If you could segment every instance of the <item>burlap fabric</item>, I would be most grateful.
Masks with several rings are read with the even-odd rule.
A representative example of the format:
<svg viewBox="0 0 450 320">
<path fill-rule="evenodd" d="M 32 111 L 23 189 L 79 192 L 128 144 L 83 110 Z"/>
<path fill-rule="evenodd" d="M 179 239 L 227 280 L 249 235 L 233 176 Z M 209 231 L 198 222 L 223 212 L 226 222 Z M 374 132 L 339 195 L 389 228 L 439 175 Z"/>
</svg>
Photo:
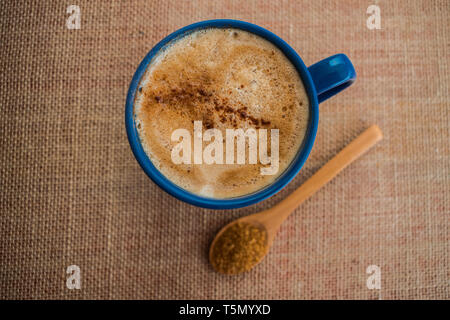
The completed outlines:
<svg viewBox="0 0 450 320">
<path fill-rule="evenodd" d="M 197 299 L 215 298 L 314 299 L 338 298 L 365 299 L 431 298 L 448 299 L 450 295 L 449 252 L 450 177 L 449 120 L 450 98 L 449 91 L 450 1 L 170 1 L 79 1 L 56 1 L 5 1 L 0 4 L 1 61 L 0 86 L 1 119 L 0 132 L 0 226 L 0 296 L 7 299 L 78 298 Z M 160 190 L 140 169 L 129 147 L 124 126 L 124 105 L 129 82 L 140 61 L 155 43 L 171 32 L 189 23 L 212 18 L 233 18 L 256 23 L 278 34 L 296 49 L 308 65 L 335 53 L 344 52 L 352 59 L 358 75 L 358 81 L 342 94 L 322 104 L 318 134 L 312 153 L 301 172 L 289 186 L 272 198 L 254 206 L 238 210 L 216 211 L 197 208 L 177 200 Z M 285 197 L 356 136 L 372 123 L 379 124 L 386 138 L 300 207 L 284 224 L 270 253 L 262 264 L 249 273 L 234 277 L 221 276 L 213 271 L 207 261 L 208 246 L 216 232 L 226 223 L 238 217 L 270 207 Z M 73 264 L 81 268 L 82 290 L 69 290 L 66 286 L 66 267 Z M 381 31 L 366 28 L 367 6 L 377 3 L 381 10 Z M 81 30 L 66 29 L 67 8 L 72 3 L 81 8 Z M 381 267 L 382 290 L 369 290 L 366 285 L 368 265 Z"/>
</svg>

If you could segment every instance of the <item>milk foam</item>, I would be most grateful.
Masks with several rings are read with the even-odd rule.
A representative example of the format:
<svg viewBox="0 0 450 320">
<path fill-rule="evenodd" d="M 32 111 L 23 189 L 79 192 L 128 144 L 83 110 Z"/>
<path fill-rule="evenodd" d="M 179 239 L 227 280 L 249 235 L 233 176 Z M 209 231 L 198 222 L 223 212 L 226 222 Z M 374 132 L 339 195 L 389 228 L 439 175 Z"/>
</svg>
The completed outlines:
<svg viewBox="0 0 450 320">
<path fill-rule="evenodd" d="M 208 197 L 227 198 L 245 195 L 257 191 L 273 182 L 289 165 L 297 153 L 304 139 L 309 117 L 309 101 L 302 82 L 295 68 L 278 48 L 263 38 L 241 30 L 212 28 L 194 32 L 174 42 L 152 60 L 141 82 L 135 103 L 135 116 L 140 138 L 145 151 L 153 163 L 167 178 L 188 191 Z M 171 141 L 171 133 L 178 128 L 184 128 L 193 133 L 193 123 L 197 120 L 201 120 L 205 128 L 218 128 L 225 135 L 225 129 L 250 128 L 280 129 L 279 172 L 274 176 L 265 176 L 260 174 L 261 164 L 216 164 L 183 164 L 175 165 L 171 159 L 171 151 L 176 143 Z M 203 142 L 203 148 L 209 143 Z"/>
</svg>

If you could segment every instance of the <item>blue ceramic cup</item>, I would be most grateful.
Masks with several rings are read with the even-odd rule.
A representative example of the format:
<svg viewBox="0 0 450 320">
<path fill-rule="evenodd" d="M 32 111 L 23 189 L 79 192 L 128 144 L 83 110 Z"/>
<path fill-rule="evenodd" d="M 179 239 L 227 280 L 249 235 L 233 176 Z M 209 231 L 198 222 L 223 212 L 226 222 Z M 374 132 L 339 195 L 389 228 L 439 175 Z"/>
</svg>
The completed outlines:
<svg viewBox="0 0 450 320">
<path fill-rule="evenodd" d="M 227 209 L 247 206 L 263 200 L 277 193 L 295 177 L 305 162 L 313 146 L 318 126 L 318 119 L 319 113 L 318 104 L 338 93 L 352 84 L 356 78 L 354 67 L 346 55 L 338 54 L 327 58 L 309 67 L 305 66 L 299 55 L 282 39 L 268 30 L 253 24 L 241 21 L 223 19 L 198 22 L 182 28 L 169 35 L 157 44 L 146 56 L 140 64 L 132 80 L 129 88 L 126 102 L 125 121 L 128 138 L 132 150 L 138 162 L 147 175 L 161 188 L 176 198 L 197 206 L 216 209 Z M 235 198 L 219 199 L 203 197 L 192 193 L 178 186 L 166 178 L 153 164 L 144 151 L 139 138 L 135 123 L 134 102 L 141 80 L 152 58 L 174 40 L 199 29 L 212 28 L 236 28 L 250 32 L 266 39 L 278 47 L 293 64 L 301 77 L 309 99 L 310 110 L 308 128 L 302 145 L 294 159 L 285 171 L 271 184 L 253 193 Z"/>
</svg>

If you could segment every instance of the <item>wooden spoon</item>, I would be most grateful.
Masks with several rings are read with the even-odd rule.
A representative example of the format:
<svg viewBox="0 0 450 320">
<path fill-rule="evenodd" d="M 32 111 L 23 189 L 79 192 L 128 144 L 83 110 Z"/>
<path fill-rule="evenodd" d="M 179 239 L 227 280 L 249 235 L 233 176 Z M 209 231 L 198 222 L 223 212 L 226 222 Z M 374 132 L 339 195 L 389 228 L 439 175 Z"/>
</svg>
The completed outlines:
<svg viewBox="0 0 450 320">
<path fill-rule="evenodd" d="M 210 262 L 214 267 L 213 258 L 213 249 L 218 239 L 228 228 L 237 223 L 249 223 L 267 232 L 267 249 L 263 256 L 256 262 L 247 271 L 263 260 L 271 246 L 278 230 L 285 219 L 302 203 L 338 174 L 342 170 L 368 150 L 379 141 L 382 139 L 382 133 L 377 125 L 372 125 L 328 162 L 301 186 L 289 196 L 270 209 L 238 219 L 228 224 L 220 230 L 212 242 L 209 253 Z"/>
</svg>

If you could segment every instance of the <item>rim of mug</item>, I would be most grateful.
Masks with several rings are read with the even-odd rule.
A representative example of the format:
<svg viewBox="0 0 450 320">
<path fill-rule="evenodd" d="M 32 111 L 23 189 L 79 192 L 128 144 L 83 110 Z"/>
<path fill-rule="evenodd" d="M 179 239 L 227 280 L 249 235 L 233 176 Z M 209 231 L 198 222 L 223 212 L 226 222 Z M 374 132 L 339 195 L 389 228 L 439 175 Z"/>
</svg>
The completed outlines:
<svg viewBox="0 0 450 320">
<path fill-rule="evenodd" d="M 315 140 L 318 126 L 318 102 L 316 90 L 311 76 L 306 66 L 296 51 L 280 37 L 263 27 L 244 21 L 229 19 L 216 19 L 193 23 L 175 31 L 164 38 L 151 49 L 143 59 L 136 70 L 129 87 L 126 100 L 125 115 L 125 123 L 128 139 L 134 156 L 148 177 L 162 189 L 176 198 L 193 205 L 205 208 L 216 209 L 229 209 L 245 207 L 262 201 L 274 195 L 286 186 L 300 171 L 309 155 Z M 303 141 L 296 155 L 287 168 L 270 184 L 252 193 L 237 197 L 229 198 L 212 198 L 200 196 L 180 187 L 166 177 L 155 167 L 143 148 L 136 128 L 135 121 L 134 105 L 137 91 L 148 66 L 156 54 L 167 45 L 178 38 L 183 37 L 194 31 L 208 28 L 237 28 L 255 34 L 267 40 L 279 48 L 295 67 L 300 76 L 308 96 L 310 108 L 308 126 Z"/>
</svg>

